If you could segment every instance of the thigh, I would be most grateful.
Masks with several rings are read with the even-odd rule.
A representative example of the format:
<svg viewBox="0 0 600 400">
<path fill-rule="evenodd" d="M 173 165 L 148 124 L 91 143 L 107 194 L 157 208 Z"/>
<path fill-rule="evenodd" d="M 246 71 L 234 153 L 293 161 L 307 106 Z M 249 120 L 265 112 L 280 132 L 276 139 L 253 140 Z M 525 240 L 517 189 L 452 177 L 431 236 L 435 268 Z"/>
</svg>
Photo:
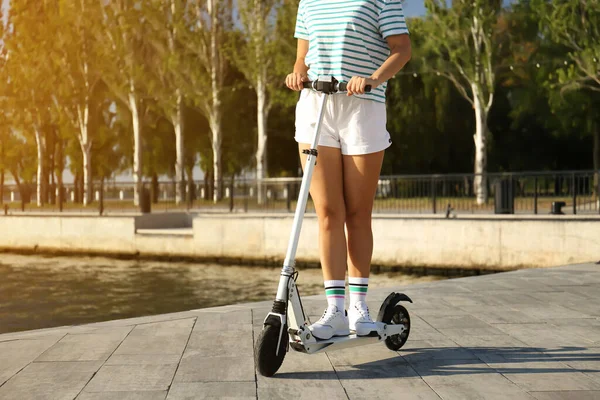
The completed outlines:
<svg viewBox="0 0 600 400">
<path fill-rule="evenodd" d="M 342 219 L 345 214 L 343 187 L 342 156 L 339 148 L 322 146 L 318 146 L 318 150 L 317 163 L 314 170 L 310 187 L 310 193 L 314 203 L 318 216 L 340 216 Z M 305 169 L 307 155 L 301 153 L 303 149 L 308 149 L 310 146 L 306 144 L 299 144 L 299 148 L 303 169 Z"/>
<path fill-rule="evenodd" d="M 346 208 L 346 212 L 348 216 L 359 215 L 363 216 L 367 215 L 371 215 L 384 155 L 384 151 L 377 152 L 363 155 L 343 155 L 343 164 L 344 198 Z"/>
</svg>

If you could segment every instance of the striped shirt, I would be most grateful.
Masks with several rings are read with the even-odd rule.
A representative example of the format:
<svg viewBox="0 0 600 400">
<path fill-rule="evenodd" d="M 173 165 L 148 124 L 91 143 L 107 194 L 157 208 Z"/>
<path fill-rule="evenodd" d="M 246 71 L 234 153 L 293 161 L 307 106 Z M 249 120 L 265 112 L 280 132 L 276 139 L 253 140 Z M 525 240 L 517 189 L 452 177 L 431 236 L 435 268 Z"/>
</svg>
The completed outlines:
<svg viewBox="0 0 600 400">
<path fill-rule="evenodd" d="M 409 34 L 405 19 L 401 0 L 301 0 L 299 5 L 294 37 L 309 41 L 309 49 L 304 62 L 309 67 L 308 76 L 313 81 L 321 75 L 334 76 L 339 82 L 348 82 L 353 76 L 370 77 L 385 61 L 389 55 L 390 51 L 385 38 L 391 35 Z M 369 93 L 357 96 L 385 103 L 385 93 L 387 81 Z"/>
</svg>

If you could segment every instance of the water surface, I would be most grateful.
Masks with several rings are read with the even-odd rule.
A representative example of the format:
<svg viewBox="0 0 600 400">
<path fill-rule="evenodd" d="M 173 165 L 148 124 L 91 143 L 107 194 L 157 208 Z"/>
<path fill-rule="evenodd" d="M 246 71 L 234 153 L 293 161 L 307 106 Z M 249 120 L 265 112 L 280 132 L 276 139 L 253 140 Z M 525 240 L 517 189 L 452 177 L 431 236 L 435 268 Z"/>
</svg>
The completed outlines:
<svg viewBox="0 0 600 400">
<path fill-rule="evenodd" d="M 180 262 L 166 262 L 131 260 L 120 260 L 98 257 L 65 257 L 29 255 L 25 256 L 0 253 L 0 333 L 86 323 L 159 314 L 232 304 L 274 299 L 280 267 L 234 266 Z M 430 276 L 421 277 L 394 272 L 371 275 L 369 287 L 387 287 L 407 283 L 436 280 L 442 278 Z M 302 295 L 323 294 L 323 280 L 320 269 L 302 269 L 298 281 Z"/>
</svg>

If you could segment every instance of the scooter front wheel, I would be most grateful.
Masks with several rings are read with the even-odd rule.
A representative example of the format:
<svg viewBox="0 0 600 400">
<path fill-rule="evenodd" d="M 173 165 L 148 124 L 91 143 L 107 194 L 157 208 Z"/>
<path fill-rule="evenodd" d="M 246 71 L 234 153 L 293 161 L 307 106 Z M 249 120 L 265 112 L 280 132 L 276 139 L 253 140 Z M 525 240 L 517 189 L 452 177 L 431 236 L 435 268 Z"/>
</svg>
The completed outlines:
<svg viewBox="0 0 600 400">
<path fill-rule="evenodd" d="M 279 340 L 280 331 L 278 326 L 266 325 L 258 336 L 255 347 L 255 363 L 258 371 L 262 376 L 269 377 L 273 376 L 278 370 L 282 364 L 286 353 L 288 340 L 287 333 L 287 325 L 284 325 L 282 337 L 280 343 Z M 279 351 L 277 353 L 277 345 L 279 341 Z"/>
</svg>

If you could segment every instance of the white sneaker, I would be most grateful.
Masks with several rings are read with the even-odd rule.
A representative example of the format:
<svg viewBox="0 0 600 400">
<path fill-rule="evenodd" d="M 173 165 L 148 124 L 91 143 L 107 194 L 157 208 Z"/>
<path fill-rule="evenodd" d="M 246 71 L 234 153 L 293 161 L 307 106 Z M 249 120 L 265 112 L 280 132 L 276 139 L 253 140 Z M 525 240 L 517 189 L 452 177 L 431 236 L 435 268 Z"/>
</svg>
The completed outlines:
<svg viewBox="0 0 600 400">
<path fill-rule="evenodd" d="M 309 326 L 309 329 L 315 338 L 322 339 L 329 339 L 334 336 L 346 336 L 350 334 L 348 323 L 348 319 L 345 314 L 345 310 L 341 311 L 334 305 L 329 305 L 320 319 L 315 323 Z"/>
<path fill-rule="evenodd" d="M 369 335 L 373 331 L 377 331 L 377 326 L 372 320 L 370 316 L 367 304 L 363 301 L 359 301 L 350 306 L 348 311 L 349 329 L 355 332 L 357 336 L 365 336 Z"/>
</svg>

